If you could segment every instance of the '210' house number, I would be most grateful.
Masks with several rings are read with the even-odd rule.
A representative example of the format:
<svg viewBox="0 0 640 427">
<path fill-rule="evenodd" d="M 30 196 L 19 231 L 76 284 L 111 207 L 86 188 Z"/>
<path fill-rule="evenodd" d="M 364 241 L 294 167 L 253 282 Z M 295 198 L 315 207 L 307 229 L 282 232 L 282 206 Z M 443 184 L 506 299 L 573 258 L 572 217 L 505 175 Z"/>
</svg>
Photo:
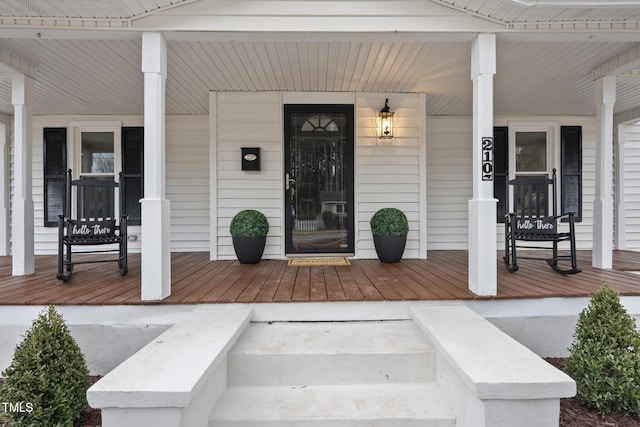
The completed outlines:
<svg viewBox="0 0 640 427">
<path fill-rule="evenodd" d="M 493 181 L 493 173 L 494 169 L 493 160 L 493 138 L 489 137 L 483 137 L 482 140 L 481 167 L 482 181 Z"/>
</svg>

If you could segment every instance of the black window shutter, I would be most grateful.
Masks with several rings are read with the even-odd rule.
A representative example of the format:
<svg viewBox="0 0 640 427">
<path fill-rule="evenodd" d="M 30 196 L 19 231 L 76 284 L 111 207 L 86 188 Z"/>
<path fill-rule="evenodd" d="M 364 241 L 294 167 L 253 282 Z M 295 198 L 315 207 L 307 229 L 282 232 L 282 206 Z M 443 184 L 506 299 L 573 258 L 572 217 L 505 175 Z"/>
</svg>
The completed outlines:
<svg viewBox="0 0 640 427">
<path fill-rule="evenodd" d="M 504 223 L 507 210 L 507 194 L 508 166 L 508 127 L 494 127 L 494 188 L 494 197 L 498 200 L 497 209 L 497 222 Z"/>
<path fill-rule="evenodd" d="M 582 130 L 581 126 L 561 126 L 561 213 L 574 212 L 576 221 L 582 221 Z"/>
<path fill-rule="evenodd" d="M 123 212 L 128 214 L 128 225 L 141 225 L 141 207 L 139 202 L 143 197 L 143 193 L 144 185 L 143 181 L 144 175 L 144 127 L 122 127 L 122 167 L 124 186 L 124 203 Z"/>
<path fill-rule="evenodd" d="M 66 145 L 67 135 L 67 128 L 43 128 L 43 150 L 44 184 L 44 227 L 57 227 L 59 221 L 58 216 L 63 214 L 63 209 L 65 197 L 65 175 L 67 167 Z"/>
</svg>

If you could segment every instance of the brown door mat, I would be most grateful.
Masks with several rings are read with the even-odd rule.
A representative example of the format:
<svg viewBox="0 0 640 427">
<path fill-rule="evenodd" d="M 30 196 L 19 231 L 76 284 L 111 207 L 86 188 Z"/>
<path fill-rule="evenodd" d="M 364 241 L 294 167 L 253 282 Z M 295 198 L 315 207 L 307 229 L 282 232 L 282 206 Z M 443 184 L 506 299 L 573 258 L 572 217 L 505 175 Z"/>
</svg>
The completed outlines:
<svg viewBox="0 0 640 427">
<path fill-rule="evenodd" d="M 350 265 L 349 259 L 342 257 L 330 257 L 316 257 L 314 258 L 297 258 L 289 259 L 288 266 L 346 266 Z"/>
</svg>

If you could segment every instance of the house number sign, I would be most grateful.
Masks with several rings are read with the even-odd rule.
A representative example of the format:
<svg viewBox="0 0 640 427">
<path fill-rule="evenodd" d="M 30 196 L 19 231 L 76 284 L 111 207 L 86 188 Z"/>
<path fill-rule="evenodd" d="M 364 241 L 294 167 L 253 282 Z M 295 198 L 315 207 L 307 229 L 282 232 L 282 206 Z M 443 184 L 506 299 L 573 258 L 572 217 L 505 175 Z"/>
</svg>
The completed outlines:
<svg viewBox="0 0 640 427">
<path fill-rule="evenodd" d="M 493 137 L 483 137 L 482 140 L 481 167 L 482 181 L 493 181 L 493 172 L 494 168 L 493 161 Z"/>
</svg>

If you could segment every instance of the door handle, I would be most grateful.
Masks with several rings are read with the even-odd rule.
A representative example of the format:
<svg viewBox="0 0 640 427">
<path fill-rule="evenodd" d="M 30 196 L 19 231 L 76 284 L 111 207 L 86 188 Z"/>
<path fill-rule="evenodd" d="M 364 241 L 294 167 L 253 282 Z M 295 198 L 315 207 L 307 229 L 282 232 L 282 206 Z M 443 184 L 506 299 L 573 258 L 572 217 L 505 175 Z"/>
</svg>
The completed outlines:
<svg viewBox="0 0 640 427">
<path fill-rule="evenodd" d="M 286 173 L 285 176 L 285 189 L 288 190 L 289 190 L 291 185 L 295 185 L 295 180 L 291 178 L 290 177 L 289 173 Z"/>
</svg>

